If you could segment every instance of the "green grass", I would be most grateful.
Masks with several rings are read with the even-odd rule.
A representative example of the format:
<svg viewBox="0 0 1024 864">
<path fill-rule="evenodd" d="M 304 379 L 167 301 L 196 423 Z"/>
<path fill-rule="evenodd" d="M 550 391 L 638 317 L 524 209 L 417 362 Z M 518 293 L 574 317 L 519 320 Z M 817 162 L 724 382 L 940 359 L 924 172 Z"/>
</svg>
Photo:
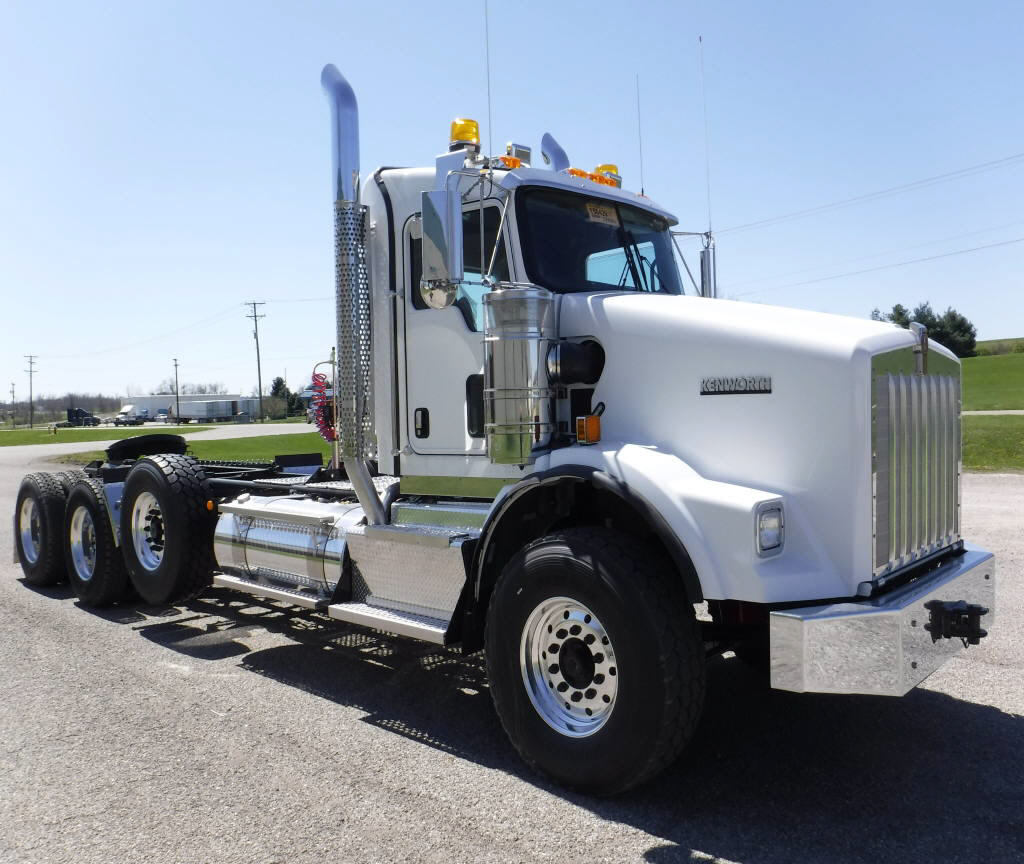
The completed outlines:
<svg viewBox="0 0 1024 864">
<path fill-rule="evenodd" d="M 1024 415 L 968 416 L 963 418 L 963 463 L 965 470 L 977 471 L 1024 472 Z"/>
<path fill-rule="evenodd" d="M 1024 353 L 965 358 L 962 363 L 963 410 L 989 410 L 1024 409 Z"/>
<path fill-rule="evenodd" d="M 976 342 L 975 350 L 979 354 L 1005 354 L 1012 353 L 1017 345 L 1024 342 L 1024 338 L 1012 338 L 1008 339 L 985 340 Z"/>
<path fill-rule="evenodd" d="M 326 462 L 330 455 L 330 445 L 315 433 L 258 436 L 246 438 L 189 442 L 189 452 L 198 459 L 231 461 L 235 460 L 256 461 L 270 461 L 277 455 L 320 453 Z M 53 461 L 80 465 L 104 458 L 102 451 L 87 451 L 59 456 Z"/>
<path fill-rule="evenodd" d="M 1024 472 L 1024 415 L 1001 416 L 967 416 L 963 418 L 963 462 L 965 470 Z M 277 455 L 315 453 L 321 453 L 326 463 L 330 455 L 330 446 L 316 433 L 262 436 L 240 439 L 213 441 L 198 441 L 190 443 L 190 452 L 199 459 L 269 461 Z M 56 461 L 77 464 L 84 464 L 104 456 L 99 450 L 60 457 Z"/>
<path fill-rule="evenodd" d="M 213 428 L 205 425 L 173 426 L 162 426 L 156 427 L 92 427 L 88 428 L 34 429 L 0 430 L 0 446 L 8 446 L 113 440 L 144 434 L 166 433 L 173 434 L 187 434 Z"/>
</svg>

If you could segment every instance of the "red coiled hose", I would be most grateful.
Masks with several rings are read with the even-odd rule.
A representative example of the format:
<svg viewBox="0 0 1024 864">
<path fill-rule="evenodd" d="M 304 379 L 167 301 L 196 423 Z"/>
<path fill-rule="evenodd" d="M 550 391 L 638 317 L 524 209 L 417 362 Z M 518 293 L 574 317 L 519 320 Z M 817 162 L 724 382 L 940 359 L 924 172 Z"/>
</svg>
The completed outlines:
<svg viewBox="0 0 1024 864">
<path fill-rule="evenodd" d="M 331 442 L 336 441 L 337 435 L 333 420 L 333 413 L 327 393 L 329 382 L 327 376 L 321 373 L 314 372 L 312 376 L 312 387 L 313 395 L 311 401 L 313 412 L 313 421 L 319 433 L 326 441 Z"/>
</svg>

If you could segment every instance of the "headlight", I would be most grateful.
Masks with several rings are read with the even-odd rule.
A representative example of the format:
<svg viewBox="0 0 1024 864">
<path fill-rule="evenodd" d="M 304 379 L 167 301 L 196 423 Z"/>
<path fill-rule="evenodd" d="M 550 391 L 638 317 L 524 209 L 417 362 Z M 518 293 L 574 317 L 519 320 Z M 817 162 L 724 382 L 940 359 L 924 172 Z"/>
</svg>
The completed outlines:
<svg viewBox="0 0 1024 864">
<path fill-rule="evenodd" d="M 756 538 L 758 555 L 764 557 L 780 553 L 784 543 L 784 522 L 783 507 L 781 502 L 775 501 L 759 505 L 756 514 Z"/>
</svg>

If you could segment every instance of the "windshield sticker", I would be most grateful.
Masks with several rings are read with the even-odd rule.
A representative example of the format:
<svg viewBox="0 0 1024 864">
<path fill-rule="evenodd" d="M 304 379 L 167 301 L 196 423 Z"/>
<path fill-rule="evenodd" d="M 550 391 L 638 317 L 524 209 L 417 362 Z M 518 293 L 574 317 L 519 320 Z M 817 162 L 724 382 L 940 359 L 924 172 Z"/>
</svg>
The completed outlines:
<svg viewBox="0 0 1024 864">
<path fill-rule="evenodd" d="M 592 202 L 585 203 L 588 221 L 612 226 L 618 228 L 620 224 L 617 212 L 614 206 Z"/>
</svg>

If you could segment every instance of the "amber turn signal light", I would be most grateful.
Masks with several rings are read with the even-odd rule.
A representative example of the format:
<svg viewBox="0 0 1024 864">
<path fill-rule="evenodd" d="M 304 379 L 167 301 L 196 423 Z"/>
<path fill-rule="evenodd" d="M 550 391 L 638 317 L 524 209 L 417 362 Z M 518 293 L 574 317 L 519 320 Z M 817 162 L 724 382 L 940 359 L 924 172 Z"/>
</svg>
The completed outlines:
<svg viewBox="0 0 1024 864">
<path fill-rule="evenodd" d="M 581 416 L 576 418 L 576 433 L 577 443 L 582 444 L 593 444 L 599 442 L 601 438 L 601 423 L 600 416 L 596 414 Z"/>
</svg>

